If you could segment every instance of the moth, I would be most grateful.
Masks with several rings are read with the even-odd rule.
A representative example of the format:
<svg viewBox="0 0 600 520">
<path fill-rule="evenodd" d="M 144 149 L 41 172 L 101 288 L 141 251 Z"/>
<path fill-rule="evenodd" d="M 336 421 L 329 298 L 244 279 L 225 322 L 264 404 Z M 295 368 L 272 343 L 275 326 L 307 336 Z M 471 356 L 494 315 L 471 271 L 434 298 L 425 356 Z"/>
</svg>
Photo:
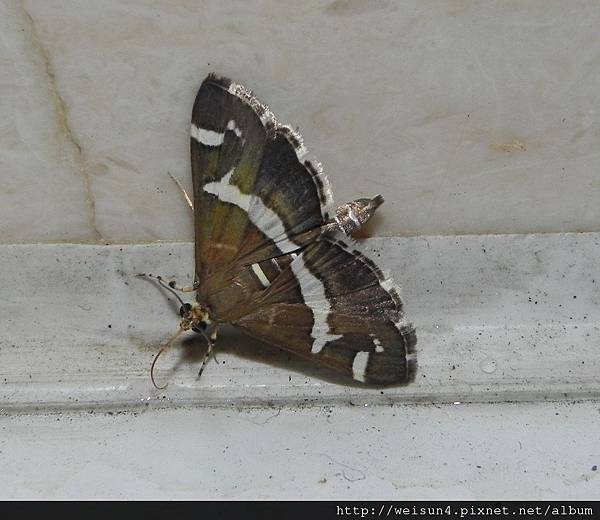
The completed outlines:
<svg viewBox="0 0 600 520">
<path fill-rule="evenodd" d="M 228 323 L 254 337 L 360 382 L 375 385 L 390 385 L 408 383 L 414 377 L 416 335 L 413 327 L 405 318 L 402 301 L 394 284 L 358 246 L 351 235 L 367 221 L 383 201 L 383 197 L 363 198 L 335 207 L 328 181 L 319 163 L 309 155 L 301 136 L 289 126 L 280 123 L 269 109 L 247 88 L 226 78 L 211 74 L 202 83 L 194 102 L 191 125 L 191 160 L 195 238 L 195 276 L 193 287 L 181 288 L 171 281 L 168 288 L 196 292 L 193 303 L 182 303 L 180 333 L 191 329 L 205 336 L 208 346 L 200 374 L 211 353 L 219 324 Z"/>
</svg>

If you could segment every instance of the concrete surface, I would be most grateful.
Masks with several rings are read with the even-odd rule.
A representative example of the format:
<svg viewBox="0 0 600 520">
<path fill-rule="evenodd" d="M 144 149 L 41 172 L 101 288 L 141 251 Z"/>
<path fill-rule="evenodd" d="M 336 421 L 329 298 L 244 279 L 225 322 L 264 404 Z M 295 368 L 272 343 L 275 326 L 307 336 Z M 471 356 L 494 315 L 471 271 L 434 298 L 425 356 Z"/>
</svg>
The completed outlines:
<svg viewBox="0 0 600 520">
<path fill-rule="evenodd" d="M 417 402 L 479 402 L 600 397 L 600 285 L 600 233 L 550 235 L 519 235 L 369 239 L 364 246 L 382 267 L 388 269 L 401 287 L 407 312 L 418 330 L 418 375 L 412 385 L 381 390 L 349 385 L 282 352 L 225 329 L 217 343 L 217 363 L 211 361 L 199 381 L 196 374 L 205 348 L 202 338 L 194 333 L 158 361 L 156 375 L 159 382 L 170 384 L 163 392 L 152 387 L 149 375 L 151 361 L 160 346 L 178 329 L 178 306 L 154 283 L 135 277 L 140 272 L 173 276 L 181 283 L 190 283 L 193 269 L 192 243 L 96 246 L 74 245 L 7 245 L 0 247 L 3 287 L 0 309 L 5 329 L 0 337 L 0 409 L 17 411 L 79 408 L 88 409 L 193 404 L 204 405 L 275 405 Z"/>
<path fill-rule="evenodd" d="M 193 235 L 188 210 L 166 172 L 173 172 L 189 187 L 189 121 L 194 95 L 207 72 L 217 71 L 251 87 L 285 121 L 300 128 L 308 147 L 322 160 L 339 202 L 383 192 L 388 200 L 370 231 L 378 235 L 458 234 L 600 231 L 599 82 L 600 78 L 599 11 L 597 1 L 530 0 L 525 2 L 312 0 L 299 3 L 278 1 L 110 0 L 1 0 L 0 9 L 0 242 L 191 240 Z"/>
<path fill-rule="evenodd" d="M 600 443 L 600 404 L 596 403 L 543 403 L 447 405 L 436 406 L 332 407 L 252 409 L 193 409 L 159 410 L 135 414 L 73 414 L 0 417 L 0 498 L 201 499 L 264 499 L 403 500 L 416 499 L 557 500 L 598 498 L 600 491 Z"/>
</svg>

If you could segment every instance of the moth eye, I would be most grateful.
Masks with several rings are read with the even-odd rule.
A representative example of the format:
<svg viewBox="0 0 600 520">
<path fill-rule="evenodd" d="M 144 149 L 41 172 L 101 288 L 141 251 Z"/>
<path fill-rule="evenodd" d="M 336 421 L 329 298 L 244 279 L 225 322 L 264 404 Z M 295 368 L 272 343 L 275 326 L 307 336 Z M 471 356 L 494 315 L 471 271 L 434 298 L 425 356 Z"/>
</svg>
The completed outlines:
<svg viewBox="0 0 600 520">
<path fill-rule="evenodd" d="M 180 311 L 179 312 L 181 317 L 183 317 L 190 312 L 192 308 L 191 304 L 187 303 L 185 303 L 180 307 Z"/>
</svg>

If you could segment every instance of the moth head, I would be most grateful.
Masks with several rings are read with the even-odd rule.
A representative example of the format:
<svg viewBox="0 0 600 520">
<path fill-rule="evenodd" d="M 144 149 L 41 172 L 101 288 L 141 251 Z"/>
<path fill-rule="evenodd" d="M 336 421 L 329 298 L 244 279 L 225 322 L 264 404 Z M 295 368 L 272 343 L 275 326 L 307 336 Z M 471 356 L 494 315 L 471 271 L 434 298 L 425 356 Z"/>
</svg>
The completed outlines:
<svg viewBox="0 0 600 520">
<path fill-rule="evenodd" d="M 190 303 L 183 303 L 180 308 L 180 315 L 182 319 L 180 325 L 181 329 L 186 330 L 192 330 L 201 334 L 211 337 L 216 326 L 214 322 L 210 317 L 210 312 L 196 301 Z"/>
</svg>

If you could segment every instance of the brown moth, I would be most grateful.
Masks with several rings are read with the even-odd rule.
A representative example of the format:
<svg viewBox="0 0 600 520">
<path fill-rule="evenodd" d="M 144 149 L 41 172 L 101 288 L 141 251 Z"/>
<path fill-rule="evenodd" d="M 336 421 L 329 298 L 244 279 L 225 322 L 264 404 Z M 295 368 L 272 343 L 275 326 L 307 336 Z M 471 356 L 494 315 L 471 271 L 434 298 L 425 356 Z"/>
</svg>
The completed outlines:
<svg viewBox="0 0 600 520">
<path fill-rule="evenodd" d="M 196 292 L 194 303 L 182 303 L 180 333 L 190 329 L 205 335 L 209 346 L 202 368 L 211 352 L 219 324 L 229 323 L 250 335 L 361 382 L 378 385 L 408 383 L 414 377 L 416 336 L 413 326 L 405 319 L 402 303 L 393 283 L 351 238 L 351 234 L 364 224 L 383 201 L 383 197 L 361 198 L 334 208 L 328 181 L 319 163 L 309 156 L 300 135 L 288 126 L 279 123 L 271 111 L 246 88 L 228 79 L 210 74 L 202 83 L 193 106 L 191 133 L 191 153 L 195 234 L 195 283 L 190 289 Z"/>
</svg>

